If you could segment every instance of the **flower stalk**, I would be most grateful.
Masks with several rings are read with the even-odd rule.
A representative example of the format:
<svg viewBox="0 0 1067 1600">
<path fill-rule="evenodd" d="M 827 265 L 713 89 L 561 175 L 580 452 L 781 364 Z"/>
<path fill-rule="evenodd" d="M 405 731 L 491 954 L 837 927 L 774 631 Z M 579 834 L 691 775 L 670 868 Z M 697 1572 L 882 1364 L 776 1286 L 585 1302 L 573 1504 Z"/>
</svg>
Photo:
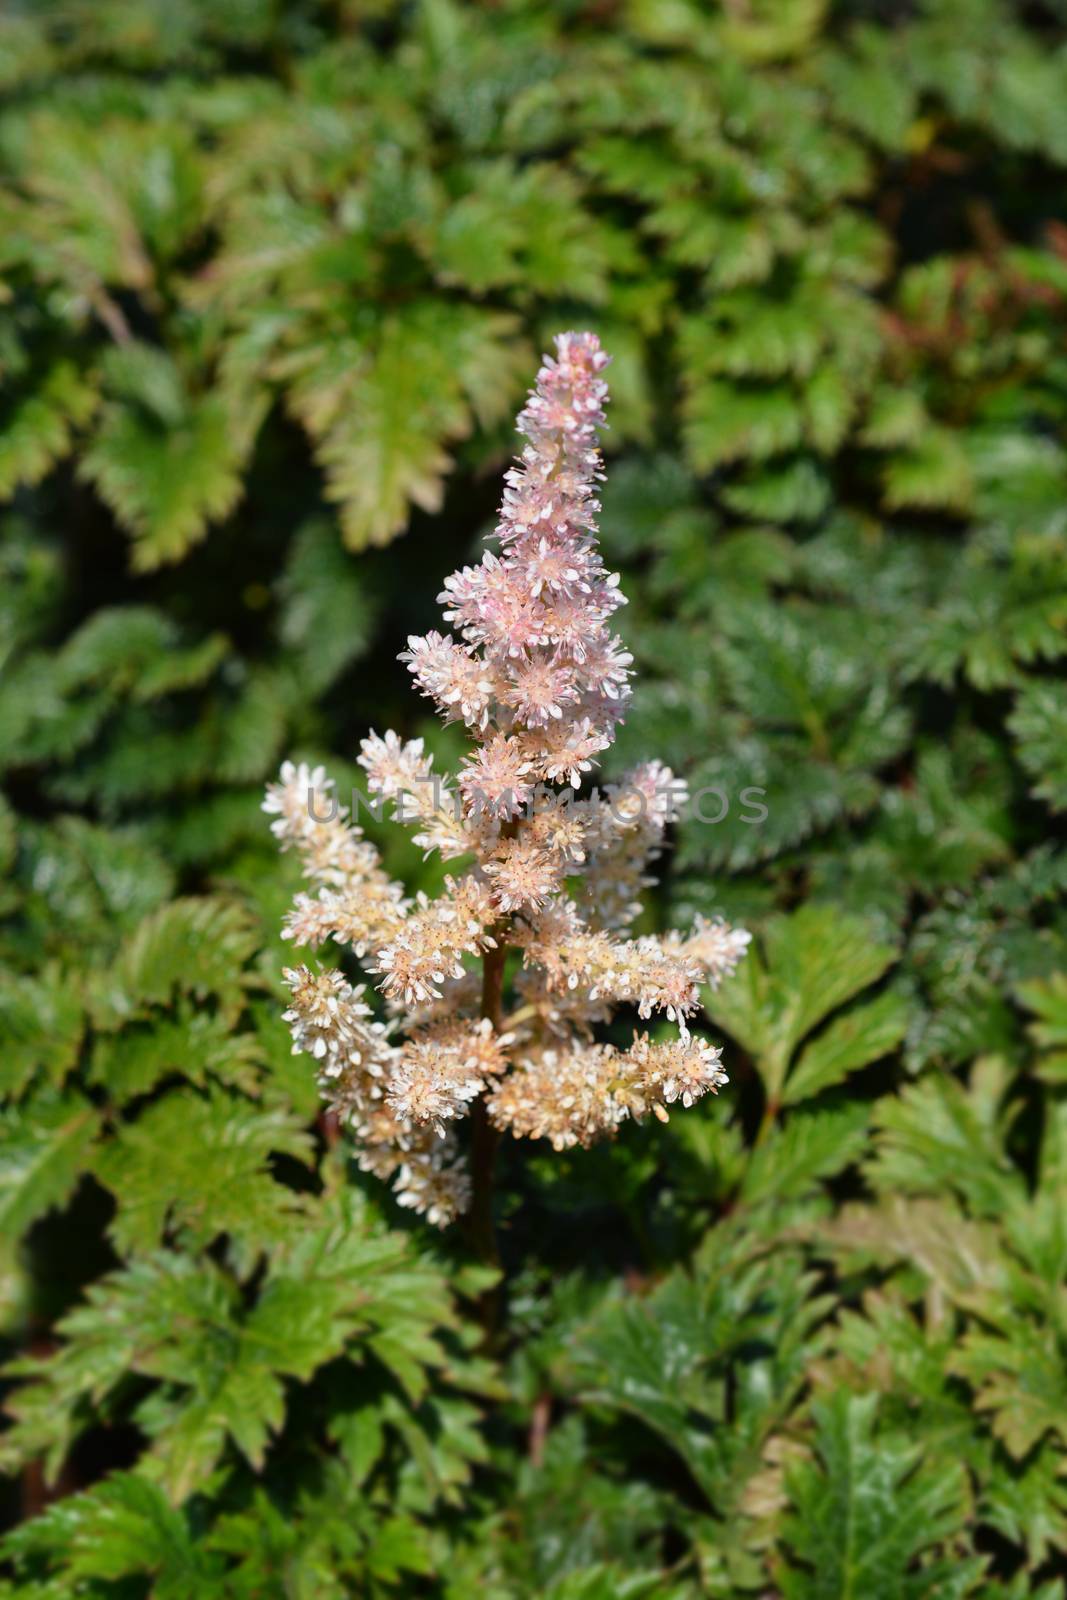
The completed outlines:
<svg viewBox="0 0 1067 1600">
<path fill-rule="evenodd" d="M 472 1107 L 471 1165 L 471 1201 L 467 1216 L 469 1233 L 475 1254 L 488 1265 L 499 1266 L 499 1254 L 492 1211 L 493 1182 L 500 1132 L 490 1119 L 484 1098 L 479 1098 Z M 489 1022 L 495 1033 L 500 1033 L 506 948 L 502 942 L 483 957 L 482 1017 Z"/>
</svg>

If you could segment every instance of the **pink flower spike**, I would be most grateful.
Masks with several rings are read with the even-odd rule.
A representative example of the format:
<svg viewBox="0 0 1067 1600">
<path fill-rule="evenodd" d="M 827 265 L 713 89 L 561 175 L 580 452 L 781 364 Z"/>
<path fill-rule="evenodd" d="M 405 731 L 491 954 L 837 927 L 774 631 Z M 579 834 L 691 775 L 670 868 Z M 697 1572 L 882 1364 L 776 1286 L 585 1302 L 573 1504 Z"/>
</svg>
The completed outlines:
<svg viewBox="0 0 1067 1600">
<path fill-rule="evenodd" d="M 610 624 L 625 599 L 598 546 L 599 429 L 605 425 L 607 356 L 593 333 L 563 333 L 546 356 L 517 423 L 522 450 L 506 474 L 493 551 L 445 579 L 438 600 L 452 631 L 412 636 L 400 658 L 447 723 L 465 723 L 469 747 L 454 781 L 436 771 L 428 739 L 369 733 L 358 756 L 372 796 L 389 802 L 396 821 L 414 823 L 413 841 L 451 865 L 437 897 L 406 894 L 339 800 L 323 769 L 286 763 L 263 803 L 278 844 L 299 855 L 310 891 L 297 895 L 282 934 L 301 946 L 346 945 L 378 988 L 376 1011 L 341 972 L 294 966 L 285 973 L 292 994 L 285 1014 L 295 1050 L 307 1054 L 325 1099 L 357 1142 L 358 1167 L 394 1184 L 397 1200 L 437 1227 L 487 1203 L 485 1163 L 468 1170 L 466 1152 L 480 1147 L 462 1125 L 474 1107 L 478 1122 L 566 1150 L 614 1136 L 623 1123 L 691 1107 L 726 1083 L 719 1049 L 695 1030 L 702 992 L 727 980 L 745 953 L 750 935 L 721 921 L 698 921 L 689 934 L 631 935 L 654 864 L 685 801 L 685 784 L 658 761 L 646 761 L 604 792 L 586 779 L 612 744 L 629 700 L 633 658 Z M 595 1039 L 619 1008 L 658 1027 L 625 1049 Z"/>
</svg>

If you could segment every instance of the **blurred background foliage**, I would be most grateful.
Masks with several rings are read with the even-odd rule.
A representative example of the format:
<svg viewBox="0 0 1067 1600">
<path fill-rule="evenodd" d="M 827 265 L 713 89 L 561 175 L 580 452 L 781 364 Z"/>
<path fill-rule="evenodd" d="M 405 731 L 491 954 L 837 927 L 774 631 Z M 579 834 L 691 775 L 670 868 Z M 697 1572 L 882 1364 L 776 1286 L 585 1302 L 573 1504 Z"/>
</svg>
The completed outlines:
<svg viewBox="0 0 1067 1600">
<path fill-rule="evenodd" d="M 1061 4 L 974 0 L 496 0 L 11 0 L 0 16 L 0 861 L 0 1328 L 6 1354 L 2 1594 L 14 1600 L 374 1596 L 842 1600 L 1062 1600 L 1067 1521 L 1067 861 L 1060 842 L 1067 799 L 1067 16 Z M 661 755 L 711 796 L 680 830 L 649 925 L 723 908 L 758 931 L 753 955 L 707 1006 L 733 1078 L 718 1103 L 573 1159 L 505 1156 L 501 1206 L 509 1314 L 498 1349 L 482 1350 L 472 1306 L 484 1283 L 455 1244 L 403 1219 L 353 1174 L 279 1019 L 280 914 L 295 884 L 259 816 L 261 785 L 284 753 L 329 759 L 339 777 L 369 725 L 425 734 L 449 758 L 394 659 L 408 632 L 432 625 L 441 577 L 480 547 L 512 444 L 511 419 L 548 335 L 592 325 L 616 355 L 604 541 L 631 600 L 623 625 L 641 674 L 617 760 Z M 380 836 L 390 867 L 418 885 L 433 872 L 392 829 Z M 760 825 L 740 793 L 763 789 Z"/>
</svg>

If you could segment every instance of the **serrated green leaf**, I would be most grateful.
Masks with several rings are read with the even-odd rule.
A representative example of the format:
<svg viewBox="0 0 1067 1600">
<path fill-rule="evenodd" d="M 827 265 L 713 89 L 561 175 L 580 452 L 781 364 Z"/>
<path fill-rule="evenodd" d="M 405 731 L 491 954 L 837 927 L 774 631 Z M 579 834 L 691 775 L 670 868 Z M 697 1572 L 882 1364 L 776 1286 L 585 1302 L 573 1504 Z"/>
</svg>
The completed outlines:
<svg viewBox="0 0 1067 1600">
<path fill-rule="evenodd" d="M 1058 811 L 1067 810 L 1067 760 L 1064 753 L 1067 748 L 1067 695 L 1062 684 L 1034 683 L 1025 687 L 1017 697 L 1014 711 L 1007 722 L 1016 740 L 1019 758 L 1033 780 L 1033 793 Z"/>
<path fill-rule="evenodd" d="M 814 1406 L 817 1458 L 787 1469 L 786 1481 L 793 1508 L 782 1529 L 788 1564 L 782 1575 L 784 1594 L 794 1600 L 836 1600 L 870 1592 L 891 1600 L 934 1600 L 967 1594 L 984 1567 L 982 1558 L 958 1559 L 951 1542 L 964 1525 L 967 1507 L 966 1476 L 960 1462 L 923 1463 L 919 1451 L 897 1439 L 875 1435 L 876 1394 L 861 1396 L 841 1393 Z"/>
<path fill-rule="evenodd" d="M 117 1210 L 110 1232 L 122 1253 L 155 1248 L 170 1229 L 204 1245 L 223 1232 L 255 1247 L 269 1242 L 294 1223 L 298 1204 L 291 1190 L 273 1181 L 268 1163 L 273 1152 L 306 1159 L 311 1144 L 306 1133 L 286 1112 L 241 1101 L 211 1090 L 206 1096 L 176 1089 L 122 1128 L 99 1152 L 94 1163 L 95 1176 L 115 1195 Z"/>
<path fill-rule="evenodd" d="M 1028 1030 L 1034 1041 L 1043 1051 L 1038 1071 L 1050 1083 L 1062 1082 L 1067 1076 L 1067 974 L 1056 974 L 1046 979 L 1032 979 L 1017 986 L 1018 997 L 1027 1008 L 1036 1014 L 1038 1021 L 1030 1024 Z"/>
<path fill-rule="evenodd" d="M 237 903 L 219 898 L 189 898 L 172 901 L 151 916 L 125 942 L 113 966 L 93 982 L 91 1004 L 99 1027 L 110 1030 L 142 1016 L 152 1007 L 171 1004 L 175 992 L 201 999 L 213 996 L 223 1014 L 232 1020 L 242 1010 L 249 981 L 243 967 L 258 943 L 258 933 L 247 912 Z"/>
<path fill-rule="evenodd" d="M 942 510 L 964 514 L 970 509 L 973 493 L 973 475 L 968 458 L 956 434 L 947 429 L 929 425 L 916 442 L 888 461 L 884 469 L 885 503 L 890 510 L 922 508 Z"/>
<path fill-rule="evenodd" d="M 753 1151 L 740 1186 L 740 1198 L 751 1205 L 769 1202 L 779 1206 L 808 1197 L 821 1181 L 836 1175 L 860 1156 L 867 1142 L 869 1116 L 863 1104 L 834 1110 L 801 1109 L 767 1134 Z"/>
<path fill-rule="evenodd" d="M 118 1471 L 90 1491 L 60 1500 L 10 1538 L 7 1547 L 17 1562 L 43 1557 L 52 1562 L 62 1560 L 67 1577 L 87 1593 L 86 1581 L 102 1580 L 108 1583 L 139 1575 L 151 1576 L 153 1594 L 160 1600 L 187 1600 L 192 1593 L 202 1596 L 222 1595 L 214 1580 L 219 1576 L 219 1565 L 200 1548 L 186 1517 L 169 1505 L 155 1483 L 133 1473 Z"/>
<path fill-rule="evenodd" d="M 205 536 L 209 524 L 229 515 L 243 492 L 242 472 L 266 407 L 265 396 L 243 397 L 240 407 L 215 394 L 183 402 L 180 416 L 161 420 L 127 400 L 105 402 L 96 434 L 82 458 L 81 473 L 94 487 L 134 539 L 132 563 L 136 571 L 147 572 L 179 560 Z"/>
<path fill-rule="evenodd" d="M 75 986 L 65 980 L 57 968 L 50 968 L 36 978 L 6 973 L 0 981 L 0 1071 L 5 1095 L 16 1096 L 21 1093 L 36 1071 L 40 1069 L 51 1082 L 59 1085 L 75 1062 L 82 1037 L 84 1024 L 83 1002 Z"/>
<path fill-rule="evenodd" d="M 856 1007 L 837 1017 L 803 1049 L 786 1082 L 782 1097 L 783 1104 L 794 1104 L 839 1084 L 847 1075 L 892 1052 L 903 1040 L 908 1027 L 909 1009 L 904 996 L 890 989 L 868 1004 Z"/>
<path fill-rule="evenodd" d="M 0 1234 L 13 1243 L 42 1215 L 65 1204 L 81 1176 L 100 1121 L 99 1113 L 80 1094 L 45 1091 L 18 1107 L 0 1113 Z"/>
<path fill-rule="evenodd" d="M 831 907 L 809 906 L 788 917 L 779 917 L 768 924 L 763 937 L 763 952 L 750 950 L 734 975 L 705 997 L 705 1006 L 714 1022 L 735 1037 L 756 1060 L 770 1101 L 779 1104 L 793 1054 L 806 1035 L 820 1022 L 881 976 L 895 960 L 894 950 L 875 941 L 863 919 L 842 917 Z"/>
<path fill-rule="evenodd" d="M 62 361 L 46 371 L 38 388 L 28 396 L 16 402 L 14 408 L 0 419 L 0 500 L 8 499 L 20 485 L 34 485 L 72 449 L 75 432 L 87 424 L 96 408 L 98 397 L 96 386 L 70 362 Z"/>
<path fill-rule="evenodd" d="M 875 1113 L 878 1132 L 875 1158 L 868 1171 L 872 1182 L 884 1192 L 940 1194 L 950 1190 L 962 1195 L 976 1216 L 997 1216 L 1025 1191 L 1021 1176 L 1005 1154 L 997 1077 L 992 1078 L 989 1094 L 980 1074 L 976 1071 L 970 1092 L 948 1075 L 933 1075 L 903 1089 L 898 1098 L 885 1097 Z"/>
</svg>

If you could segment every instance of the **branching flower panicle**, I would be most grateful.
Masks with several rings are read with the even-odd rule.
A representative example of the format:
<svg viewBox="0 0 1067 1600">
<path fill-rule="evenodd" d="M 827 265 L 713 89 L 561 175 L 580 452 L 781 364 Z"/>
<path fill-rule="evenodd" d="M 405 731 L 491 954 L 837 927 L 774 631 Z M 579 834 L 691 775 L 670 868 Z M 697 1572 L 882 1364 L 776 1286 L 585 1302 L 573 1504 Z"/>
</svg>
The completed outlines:
<svg viewBox="0 0 1067 1600">
<path fill-rule="evenodd" d="M 720 922 L 701 922 L 687 935 L 628 937 L 667 829 L 685 798 L 685 786 L 660 762 L 647 762 L 604 794 L 581 791 L 598 758 L 610 747 L 630 696 L 631 658 L 610 623 L 624 601 L 616 576 L 605 572 L 595 535 L 608 358 L 591 332 L 560 335 L 517 422 L 525 447 L 506 477 L 494 552 L 447 578 L 439 601 L 455 633 L 412 637 L 401 658 L 446 722 L 464 723 L 472 745 L 453 785 L 434 772 L 421 740 L 404 742 L 392 731 L 364 739 L 359 759 L 372 794 L 390 803 L 423 848 L 456 865 L 440 898 L 410 897 L 384 873 L 377 852 L 334 799 L 324 771 L 286 763 L 263 803 L 282 848 L 299 852 L 312 891 L 298 896 L 283 932 L 301 945 L 350 945 L 384 997 L 387 1021 L 375 1021 L 362 994 L 337 971 L 288 971 L 293 1047 L 314 1057 L 323 1094 L 352 1130 L 363 1168 L 395 1183 L 400 1201 L 443 1225 L 470 1205 L 471 1183 L 456 1128 L 478 1103 L 492 1128 L 566 1148 L 612 1135 L 623 1122 L 692 1104 L 727 1081 L 717 1048 L 689 1032 L 703 983 L 716 984 L 742 958 L 750 935 Z M 637 1032 L 627 1049 L 596 1042 L 595 1031 L 620 1006 L 674 1025 L 666 1038 Z M 511 1016 L 501 1016 L 501 983 L 507 960 Z"/>
</svg>

